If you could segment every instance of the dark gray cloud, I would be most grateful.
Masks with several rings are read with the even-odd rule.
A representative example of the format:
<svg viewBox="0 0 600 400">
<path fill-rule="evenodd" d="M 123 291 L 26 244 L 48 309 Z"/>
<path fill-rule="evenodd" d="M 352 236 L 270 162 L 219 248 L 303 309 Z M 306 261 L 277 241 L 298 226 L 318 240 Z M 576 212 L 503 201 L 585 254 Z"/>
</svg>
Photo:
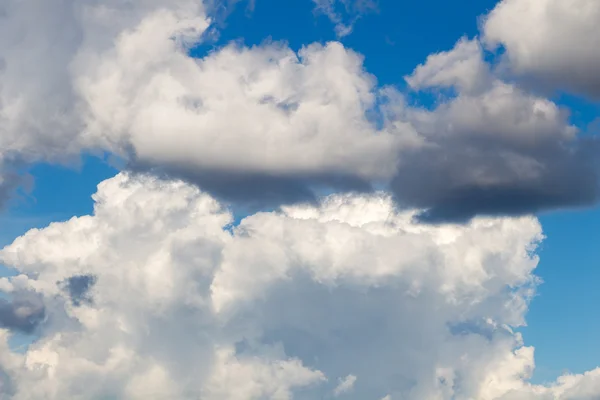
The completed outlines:
<svg viewBox="0 0 600 400">
<path fill-rule="evenodd" d="M 478 41 L 461 39 L 452 50 L 432 55 L 407 78 L 409 85 L 417 92 L 438 95 L 431 110 L 420 108 L 402 110 L 398 114 L 413 125 L 425 144 L 402 154 L 398 170 L 390 185 L 399 206 L 425 210 L 417 218 L 428 223 L 465 222 L 478 215 L 499 216 L 514 216 L 564 208 L 588 206 L 600 200 L 598 159 L 600 155 L 599 141 L 595 136 L 585 135 L 571 123 L 570 112 L 546 98 L 525 89 L 521 82 L 508 82 L 497 76 L 494 68 L 485 61 L 483 49 Z"/>
<path fill-rule="evenodd" d="M 600 142 L 594 138 L 580 139 L 570 144 L 552 143 L 533 148 L 507 147 L 491 140 L 482 141 L 466 139 L 441 142 L 435 147 L 407 154 L 391 185 L 396 201 L 400 206 L 423 209 L 417 218 L 426 223 L 465 222 L 478 215 L 498 216 L 507 215 L 521 215 L 563 208 L 590 206 L 600 200 L 598 159 L 600 154 Z"/>
<path fill-rule="evenodd" d="M 83 303 L 91 303 L 93 300 L 90 293 L 90 290 L 96 282 L 97 278 L 92 275 L 75 275 L 59 283 L 62 288 L 69 296 L 75 306 L 79 306 Z"/>
<path fill-rule="evenodd" d="M 238 171 L 206 170 L 198 170 L 182 167 L 155 167 L 139 163 L 131 163 L 128 168 L 131 172 L 144 173 L 149 173 L 166 178 L 177 178 L 196 185 L 221 201 L 244 208 L 248 212 L 253 212 L 285 205 L 300 203 L 307 203 L 316 204 L 318 200 L 318 194 L 323 191 L 363 192 L 369 192 L 373 190 L 371 183 L 353 176 L 342 174 L 325 173 L 312 175 L 285 175 L 246 173 Z"/>
<path fill-rule="evenodd" d="M 33 294 L 25 293 L 18 293 L 10 300 L 0 298 L 0 327 L 18 331 L 29 334 L 34 332 L 37 326 L 44 320 L 45 314 L 45 307 L 41 299 Z"/>
<path fill-rule="evenodd" d="M 564 142 L 560 140 L 547 139 L 533 145 L 500 137 L 466 134 L 462 136 L 442 136 L 435 144 L 402 154 L 402 162 L 390 185 L 396 203 L 402 208 L 416 208 L 425 210 L 417 216 L 422 223 L 463 223 L 478 215 L 495 216 L 516 216 L 564 208 L 591 206 L 600 200 L 599 171 L 600 142 L 594 137 L 586 137 Z M 178 178 L 193 184 L 224 202 L 240 207 L 248 213 L 295 203 L 317 203 L 319 193 L 333 191 L 366 193 L 373 190 L 373 184 L 355 177 L 334 174 L 281 176 L 262 174 L 246 174 L 238 172 L 206 171 L 174 167 L 155 167 L 133 163 L 127 168 L 136 173 L 150 173 L 167 178 Z"/>
<path fill-rule="evenodd" d="M 469 320 L 447 324 L 448 329 L 452 335 L 458 336 L 477 335 L 482 337 L 489 341 L 493 340 L 495 335 L 499 334 L 510 334 L 505 328 L 500 328 L 491 324 L 487 323 L 484 320 L 478 319 L 476 320 Z"/>
</svg>

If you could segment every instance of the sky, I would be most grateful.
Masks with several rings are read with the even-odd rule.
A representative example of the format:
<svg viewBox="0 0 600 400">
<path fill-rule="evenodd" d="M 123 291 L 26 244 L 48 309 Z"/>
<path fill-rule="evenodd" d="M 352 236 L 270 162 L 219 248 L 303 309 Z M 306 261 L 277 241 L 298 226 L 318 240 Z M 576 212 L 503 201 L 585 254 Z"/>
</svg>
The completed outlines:
<svg viewBox="0 0 600 400">
<path fill-rule="evenodd" d="M 485 0 L 401 2 L 388 0 L 220 0 L 80 1 L 0 0 L 0 251 L 0 396 L 12 399 L 373 399 L 590 400 L 600 398 L 600 338 L 598 234 L 600 192 L 597 161 L 600 106 L 600 4 L 594 0 Z"/>
</svg>

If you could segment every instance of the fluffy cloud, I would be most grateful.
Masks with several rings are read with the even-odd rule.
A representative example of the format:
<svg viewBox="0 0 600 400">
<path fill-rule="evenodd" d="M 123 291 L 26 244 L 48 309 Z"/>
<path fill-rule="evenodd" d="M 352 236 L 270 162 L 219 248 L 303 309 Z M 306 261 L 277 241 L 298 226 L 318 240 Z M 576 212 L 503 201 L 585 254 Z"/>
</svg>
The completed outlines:
<svg viewBox="0 0 600 400">
<path fill-rule="evenodd" d="M 271 44 L 248 49 L 230 45 L 199 60 L 172 51 L 172 43 L 164 40 L 165 50 L 156 45 L 164 36 L 156 28 L 165 24 L 157 20 L 122 38 L 117 45 L 115 54 L 104 58 L 90 78 L 80 79 L 79 88 L 91 107 L 87 126 L 93 137 L 105 137 L 106 147 L 123 154 L 130 145 L 138 160 L 155 165 L 169 165 L 195 171 L 220 172 L 221 178 L 233 175 L 254 175 L 288 177 L 353 176 L 364 179 L 383 178 L 391 175 L 395 166 L 398 138 L 386 132 L 377 135 L 364 113 L 375 101 L 373 78 L 363 71 L 361 57 L 336 43 L 308 46 L 296 54 L 283 45 Z M 148 39 L 150 32 L 157 37 L 153 40 Z"/>
<path fill-rule="evenodd" d="M 578 138 L 578 129 L 568 123 L 568 112 L 547 99 L 528 93 L 517 86 L 498 79 L 484 61 L 481 46 L 477 41 L 461 39 L 451 51 L 431 55 L 424 64 L 417 67 L 407 81 L 415 90 L 441 90 L 442 98 L 432 110 L 394 106 L 398 101 L 391 100 L 389 108 L 391 113 L 410 123 L 427 144 L 404 155 L 392 185 L 400 202 L 428 210 L 422 217 L 431 221 L 468 219 L 477 214 L 502 215 L 517 215 L 566 206 L 590 205 L 598 200 L 598 143 L 593 139 Z"/>
<path fill-rule="evenodd" d="M 200 42 L 211 22 L 199 0 L 133 2 L 111 1 L 100 4 L 94 1 L 53 3 L 29 0 L 6 2 L 3 7 L 0 45 L 3 49 L 0 77 L 0 155 L 8 162 L 15 159 L 33 162 L 38 160 L 63 161 L 87 151 L 108 151 L 129 160 L 135 168 L 157 168 L 186 177 L 225 197 L 250 197 L 275 192 L 276 196 L 306 199 L 311 196 L 310 186 L 323 184 L 344 189 L 367 189 L 372 181 L 389 179 L 394 170 L 403 136 L 376 130 L 366 113 L 375 103 L 375 79 L 364 71 L 361 57 L 338 43 L 308 46 L 296 54 L 283 44 L 269 43 L 252 48 L 230 45 L 195 60 L 187 55 L 189 47 Z M 44 64 L 44 74 L 36 70 Z"/>
<path fill-rule="evenodd" d="M 94 0 L 54 2 L 35 0 L 20 1 L 9 0 L 2 3 L 0 14 L 0 45 L 2 49 L 0 75 L 0 156 L 32 160 L 42 158 L 53 160 L 79 153 L 83 147 L 94 145 L 94 140 L 86 137 L 84 132 L 85 125 L 80 116 L 86 109 L 85 99 L 81 98 L 75 86 L 76 78 L 84 73 L 82 65 L 112 49 L 120 36 L 148 20 L 162 18 L 165 25 L 159 34 L 167 34 L 161 38 L 167 42 L 170 36 L 197 38 L 207 24 L 201 1 L 189 0 L 180 0 L 169 2 L 155 0 L 128 2 L 115 0 L 99 3 Z"/>
<path fill-rule="evenodd" d="M 16 277 L 0 279 L 1 288 L 15 298 L 25 292 L 35 294 L 44 303 L 46 319 L 37 326 L 40 338 L 22 355 L 6 347 L 10 331 L 3 329 L 0 361 L 4 391 L 15 399 L 186 398 L 227 399 L 308 399 L 332 395 L 340 382 L 352 380 L 353 391 L 336 391 L 345 398 L 468 399 L 579 399 L 598 394 L 597 373 L 561 377 L 553 387 L 532 386 L 525 381 L 534 367 L 533 352 L 511 328 L 523 324 L 528 301 L 535 287 L 536 246 L 542 238 L 540 225 L 534 218 L 476 219 L 466 225 L 429 226 L 413 223 L 412 212 L 397 213 L 388 195 L 361 196 L 335 195 L 324 199 L 321 206 L 290 206 L 276 212 L 254 214 L 232 228 L 232 216 L 216 200 L 184 182 L 121 174 L 99 185 L 94 214 L 31 231 L 0 252 L 0 261 L 17 269 Z"/>
<path fill-rule="evenodd" d="M 28 232 L 0 252 L 0 262 L 16 269 L 17 276 L 0 279 L 0 289 L 8 297 L 0 299 L 0 393 L 15 399 L 261 399 L 368 398 L 379 399 L 583 400 L 600 396 L 600 371 L 563 376 L 549 387 L 529 384 L 534 365 L 533 351 L 512 328 L 524 325 L 529 300 L 535 292 L 536 245 L 542 240 L 540 224 L 533 217 L 473 218 L 477 215 L 521 215 L 548 208 L 589 204 L 599 198 L 595 143 L 580 140 L 565 111 L 552 102 L 502 80 L 484 60 L 480 42 L 462 38 L 453 50 L 432 55 L 406 79 L 414 91 L 439 90 L 441 100 L 430 109 L 412 107 L 398 90 L 379 87 L 363 66 L 361 56 L 337 43 L 307 45 L 297 53 L 276 42 L 249 48 L 230 44 L 194 60 L 186 52 L 201 40 L 212 23 L 201 0 L 95 1 L 6 0 L 0 6 L 0 203 L 17 186 L 10 165 L 40 161 L 64 162 L 84 151 L 107 151 L 129 160 L 131 168 L 177 175 L 200 186 L 145 174 L 123 173 L 99 185 L 93 214 Z M 486 18 L 485 43 L 502 43 L 516 72 L 548 78 L 573 89 L 596 93 L 593 74 L 578 64 L 597 65 L 589 40 L 595 32 L 582 13 L 553 18 L 564 6 L 555 1 L 504 1 Z M 335 194 L 309 206 L 304 203 L 249 215 L 238 225 L 219 198 L 285 202 L 315 200 L 312 189 L 324 184 L 345 191 L 391 180 L 395 203 L 388 194 Z M 331 19 L 342 37 L 372 2 L 313 1 Z M 533 11 L 544 39 L 546 26 L 557 26 L 559 57 L 546 54 L 543 41 L 503 28 L 527 13 Z M 24 353 L 11 350 L 8 341 L 15 332 L 35 334 L 36 340 Z M 424 226 L 413 218 L 430 221 L 461 221 L 465 225 Z M 571 23 L 588 32 L 584 38 L 564 36 Z M 597 15 L 597 6 L 580 0 L 571 5 L 589 6 L 589 15 Z M 353 17 L 348 24 L 336 4 Z"/>
<path fill-rule="evenodd" d="M 392 89 L 378 87 L 374 78 L 365 71 L 361 56 L 337 42 L 307 45 L 297 53 L 280 43 L 267 43 L 250 48 L 229 44 L 194 60 L 188 54 L 189 47 L 201 41 L 211 22 L 200 0 L 129 2 L 63 2 L 59 8 L 47 2 L 11 0 L 3 4 L 0 45 L 3 49 L 0 82 L 0 157 L 5 165 L 42 160 L 63 162 L 89 151 L 111 152 L 129 161 L 131 169 L 162 173 L 191 181 L 221 199 L 252 203 L 252 207 L 315 200 L 314 191 L 324 187 L 340 191 L 368 191 L 375 185 L 391 183 L 400 206 L 430 210 L 423 216 L 431 221 L 466 220 L 477 214 L 516 215 L 560 207 L 586 205 L 598 201 L 597 144 L 577 139 L 577 129 L 569 124 L 567 113 L 552 102 L 499 79 L 484 60 L 479 42 L 462 39 L 453 50 L 431 56 L 407 80 L 415 90 L 439 90 L 454 93 L 436 104 L 433 110 L 410 107 L 402 94 Z M 364 10 L 368 3 L 342 2 L 350 10 Z M 12 191 L 14 186 L 0 183 L 0 193 Z M 39 65 L 45 65 L 44 74 L 35 72 Z M 317 3 L 328 10 L 336 4 Z"/>
<path fill-rule="evenodd" d="M 506 56 L 514 72 L 524 75 L 554 88 L 565 89 L 596 97 L 600 96 L 600 79 L 597 72 L 600 68 L 600 54 L 598 37 L 600 37 L 600 4 L 595 0 L 502 0 L 486 18 L 483 27 L 485 42 L 491 46 L 502 45 L 506 50 Z"/>
</svg>

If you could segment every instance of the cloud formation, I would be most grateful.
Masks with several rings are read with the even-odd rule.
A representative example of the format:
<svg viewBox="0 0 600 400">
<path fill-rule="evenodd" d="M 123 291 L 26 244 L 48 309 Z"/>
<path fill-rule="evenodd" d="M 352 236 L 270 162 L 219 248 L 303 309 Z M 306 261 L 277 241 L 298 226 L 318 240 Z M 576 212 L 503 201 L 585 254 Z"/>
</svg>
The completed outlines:
<svg viewBox="0 0 600 400">
<path fill-rule="evenodd" d="M 309 45 L 297 53 L 276 42 L 250 48 L 228 45 L 200 59 L 189 58 L 188 48 L 201 41 L 210 23 L 200 0 L 133 2 L 123 9 L 122 2 L 66 2 L 57 7 L 31 0 L 26 2 L 8 1 L 2 14 L 3 68 L 0 74 L 0 130 L 0 154 L 5 159 L 64 161 L 77 156 L 83 151 L 109 151 L 130 161 L 132 168 L 152 168 L 193 178 L 200 183 L 228 193 L 234 184 L 221 180 L 267 182 L 276 195 L 285 195 L 291 185 L 301 193 L 311 193 L 311 186 L 357 186 L 367 187 L 375 180 L 386 180 L 393 173 L 402 137 L 374 129 L 365 112 L 375 105 L 375 80 L 362 67 L 362 57 L 338 43 Z M 44 74 L 35 73 L 33 69 L 42 64 L 47 65 Z"/>
<path fill-rule="evenodd" d="M 10 0 L 3 5 L 0 46 L 5 48 L 0 76 L 0 156 L 5 163 L 46 161 L 65 162 L 84 152 L 111 152 L 128 161 L 130 169 L 187 179 L 223 200 L 250 203 L 257 209 L 298 202 L 315 201 L 319 189 L 366 192 L 390 183 L 400 207 L 423 209 L 423 221 L 465 221 L 476 215 L 519 215 L 558 208 L 590 205 L 598 200 L 597 142 L 580 138 L 565 109 L 500 77 L 485 60 L 479 40 L 462 39 L 453 50 L 432 55 L 406 79 L 414 91 L 438 91 L 443 94 L 432 109 L 410 106 L 405 95 L 394 88 L 382 88 L 364 68 L 362 56 L 336 42 L 308 45 L 296 52 L 281 43 L 268 42 L 249 48 L 234 44 L 225 45 L 196 60 L 188 55 L 189 47 L 202 41 L 212 22 L 201 0 L 132 2 L 126 7 L 118 0 L 98 4 L 94 1 L 61 3 L 61 7 L 48 6 L 49 2 Z M 491 40 L 495 19 L 502 15 L 502 4 L 487 18 L 485 40 Z M 350 10 L 364 10 L 368 3 L 342 3 Z M 36 65 L 45 65 L 44 74 L 36 73 Z"/>
<path fill-rule="evenodd" d="M 598 201 L 597 143 L 580 137 L 567 112 L 549 99 L 519 87 L 484 60 L 484 46 L 503 45 L 513 72 L 585 94 L 596 95 L 594 45 L 596 1 L 571 0 L 588 13 L 567 13 L 556 0 L 503 0 L 485 20 L 482 40 L 462 38 L 453 49 L 430 56 L 405 79 L 414 92 L 434 92 L 438 97 L 432 107 L 415 107 L 399 89 L 380 86 L 364 68 L 362 56 L 337 42 L 308 45 L 296 52 L 281 43 L 266 42 L 250 48 L 230 43 L 194 60 L 187 53 L 237 1 L 203 3 L 199 0 L 97 1 L 4 0 L 0 9 L 0 204 L 16 186 L 10 167 L 40 161 L 67 162 L 85 152 L 109 152 L 128 160 L 130 170 L 99 184 L 93 214 L 28 232 L 0 251 L 0 262 L 16 269 L 18 276 L 0 279 L 0 289 L 9 297 L 0 300 L 0 393 L 15 399 L 191 399 L 220 400 L 345 398 L 354 399 L 592 400 L 600 396 L 600 370 L 560 377 L 547 387 L 528 383 L 535 365 L 533 351 L 513 329 L 522 325 L 538 281 L 536 248 L 543 238 L 539 222 L 527 214 L 555 208 L 588 205 Z M 357 18 L 372 8 L 373 2 L 313 1 L 333 21 L 339 37 L 348 34 Z M 547 45 L 510 25 L 521 18 L 534 18 L 540 37 L 556 41 L 557 53 L 547 54 Z M 261 209 L 286 204 L 272 212 L 252 212 L 236 226 L 226 203 L 233 200 Z M 13 351 L 7 343 L 16 331 L 40 336 L 24 353 Z M 372 186 L 390 183 L 391 194 L 373 192 Z M 325 186 L 339 193 L 323 198 L 314 193 Z"/>
<path fill-rule="evenodd" d="M 377 11 L 378 7 L 376 0 L 312 0 L 315 6 L 314 11 L 318 14 L 326 15 L 334 25 L 334 29 L 337 37 L 342 38 L 351 34 L 357 21 L 366 14 Z"/>
<path fill-rule="evenodd" d="M 600 395 L 598 372 L 563 377 L 548 387 L 526 383 L 534 367 L 533 352 L 511 328 L 523 324 L 528 302 L 535 290 L 536 247 L 542 238 L 540 224 L 533 218 L 479 218 L 466 225 L 429 226 L 414 223 L 411 212 L 397 213 L 388 195 L 334 195 L 324 199 L 321 206 L 289 206 L 280 211 L 250 215 L 231 231 L 232 215 L 212 197 L 181 181 L 164 181 L 150 176 L 121 174 L 99 185 L 94 213 L 26 233 L 0 252 L 0 261 L 17 269 L 19 276 L 0 279 L 1 288 L 8 291 L 33 291 L 45 301 L 48 318 L 40 328 L 41 336 L 23 355 L 10 350 L 5 342 L 11 331 L 1 328 L 0 366 L 13 399 L 187 398 L 224 399 L 311 399 L 332 396 L 341 381 L 345 390 L 337 390 L 341 398 L 468 399 L 580 400 Z M 61 283 L 78 276 L 95 276 L 95 285 L 85 285 L 92 301 L 74 305 Z"/>
<path fill-rule="evenodd" d="M 35 296 L 28 293 L 16 293 L 13 299 L 9 300 L 0 297 L 0 327 L 5 329 L 14 330 L 27 334 L 32 333 L 43 320 L 45 315 L 45 311 L 43 303 Z"/>
<path fill-rule="evenodd" d="M 500 45 L 505 48 L 507 61 L 514 72 L 553 89 L 560 89 L 591 96 L 598 100 L 600 93 L 600 78 L 597 72 L 600 68 L 600 54 L 599 47 L 600 27 L 598 23 L 600 19 L 600 3 L 594 0 L 502 0 L 485 19 L 483 26 L 483 34 L 485 43 L 492 47 Z"/>
<path fill-rule="evenodd" d="M 425 145 L 403 154 L 398 171 L 392 182 L 392 187 L 400 203 L 427 210 L 420 216 L 424 220 L 433 222 L 448 221 L 465 221 L 476 215 L 520 215 L 559 208 L 591 205 L 598 201 L 600 193 L 597 159 L 599 154 L 598 141 L 594 138 L 580 138 L 576 127 L 570 125 L 568 112 L 547 99 L 528 93 L 514 84 L 498 79 L 483 59 L 483 51 L 478 41 L 461 39 L 452 50 L 432 55 L 407 78 L 408 84 L 415 90 L 441 90 L 443 100 L 439 101 L 432 110 L 401 108 L 390 107 L 391 112 L 410 122 L 425 141 Z"/>
</svg>

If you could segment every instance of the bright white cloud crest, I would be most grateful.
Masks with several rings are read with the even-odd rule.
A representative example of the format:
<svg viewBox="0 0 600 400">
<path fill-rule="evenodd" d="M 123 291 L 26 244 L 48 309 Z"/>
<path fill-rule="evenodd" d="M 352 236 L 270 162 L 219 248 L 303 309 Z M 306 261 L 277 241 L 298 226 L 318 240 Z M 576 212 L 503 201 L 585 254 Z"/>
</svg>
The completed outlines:
<svg viewBox="0 0 600 400">
<path fill-rule="evenodd" d="M 44 298 L 47 318 L 38 341 L 24 354 L 13 353 L 4 343 L 1 364 L 14 399 L 113 398 L 142 399 L 193 398 L 220 399 L 309 399 L 323 396 L 426 399 L 511 399 L 514 392 L 526 399 L 544 399 L 564 392 L 562 399 L 579 399 L 568 392 L 586 390 L 597 374 L 561 378 L 555 388 L 534 387 L 524 382 L 533 369 L 533 353 L 509 327 L 521 325 L 536 279 L 532 274 L 538 260 L 532 253 L 542 236 L 538 222 L 530 217 L 514 219 L 478 219 L 465 226 L 428 227 L 412 223 L 409 214 L 397 214 L 387 196 L 329 196 L 321 207 L 290 207 L 281 212 L 252 214 L 230 233 L 231 215 L 209 196 L 182 182 L 122 174 L 99 185 L 94 214 L 31 231 L 0 252 L 2 262 L 17 269 L 21 275 L 2 279 L 2 287 L 11 292 L 33 291 Z M 95 277 L 84 300 L 77 303 L 62 283 L 77 275 Z M 335 387 L 350 376 L 355 378 L 341 389 Z"/>
</svg>

